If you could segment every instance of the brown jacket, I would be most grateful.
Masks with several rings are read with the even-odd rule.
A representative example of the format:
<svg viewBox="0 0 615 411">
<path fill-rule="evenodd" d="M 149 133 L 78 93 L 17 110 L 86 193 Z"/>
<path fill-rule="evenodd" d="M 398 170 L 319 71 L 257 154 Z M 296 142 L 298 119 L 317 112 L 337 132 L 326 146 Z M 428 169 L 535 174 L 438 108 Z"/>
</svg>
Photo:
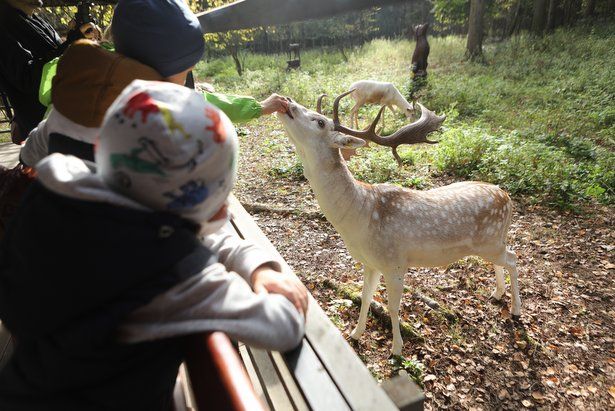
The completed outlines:
<svg viewBox="0 0 615 411">
<path fill-rule="evenodd" d="M 52 94 L 52 102 L 56 110 L 69 119 L 86 127 L 100 127 L 107 109 L 126 86 L 136 79 L 147 80 L 163 80 L 162 76 L 153 69 L 134 60 L 117 53 L 111 52 L 88 40 L 79 40 L 70 46 L 58 63 L 57 73 L 53 81 Z"/>
<path fill-rule="evenodd" d="M 93 160 L 93 146 L 107 109 L 126 86 L 136 79 L 163 81 L 162 77 L 153 69 L 125 56 L 107 50 L 89 40 L 79 40 L 70 46 L 58 62 L 57 73 L 53 80 L 51 93 L 53 107 L 48 116 L 29 135 L 20 153 L 20 159 L 24 164 L 33 167 L 43 158 L 52 152 L 61 152 L 65 154 L 71 154 L 84 159 Z"/>
</svg>

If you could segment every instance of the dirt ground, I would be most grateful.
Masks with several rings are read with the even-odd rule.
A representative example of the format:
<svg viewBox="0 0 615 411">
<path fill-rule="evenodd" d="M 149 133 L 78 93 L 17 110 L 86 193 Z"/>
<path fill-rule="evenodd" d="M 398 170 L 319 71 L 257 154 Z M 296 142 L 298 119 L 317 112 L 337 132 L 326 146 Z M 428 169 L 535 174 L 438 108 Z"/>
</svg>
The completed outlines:
<svg viewBox="0 0 615 411">
<path fill-rule="evenodd" d="M 615 252 L 614 209 L 605 207 L 591 207 L 577 215 L 526 204 L 523 199 L 515 198 L 515 213 L 509 239 L 518 257 L 522 305 L 521 322 L 510 321 L 509 294 L 499 304 L 488 299 L 495 286 L 493 267 L 472 256 L 446 268 L 410 270 L 406 276 L 406 286 L 400 314 L 405 326 L 403 358 L 390 358 L 391 334 L 386 314 L 380 307 L 387 305 L 384 286 L 378 288 L 365 333 L 358 342 L 349 341 L 377 380 L 385 380 L 400 372 L 407 373 L 423 386 L 426 398 L 425 409 L 482 409 L 615 410 L 615 286 Z M 236 194 L 346 338 L 356 323 L 360 307 L 359 298 L 362 282 L 361 267 L 350 257 L 340 237 L 321 214 L 307 181 L 272 176 L 270 172 L 275 158 L 266 150 L 265 135 L 272 132 L 258 124 L 245 129 L 241 141 L 240 171 Z M 412 296 L 417 291 L 439 303 L 440 309 L 433 309 L 425 301 Z M 294 155 L 289 145 L 285 157 Z"/>
<path fill-rule="evenodd" d="M 382 284 L 375 295 L 376 314 L 370 314 L 366 331 L 359 342 L 349 340 L 378 381 L 400 373 L 408 373 L 424 386 L 426 409 L 551 409 L 600 410 L 615 409 L 615 286 L 615 235 L 612 208 L 591 207 L 582 215 L 565 214 L 544 207 L 527 205 L 517 197 L 509 241 L 518 256 L 523 317 L 519 322 L 512 322 L 509 311 L 510 293 L 499 304 L 488 298 L 495 287 L 493 267 L 472 256 L 446 268 L 410 270 L 406 275 L 406 286 L 400 314 L 405 326 L 403 358 L 390 358 L 391 333 L 386 314 L 377 308 L 386 305 L 386 293 Z M 347 339 L 357 320 L 360 306 L 358 302 L 362 283 L 361 267 L 351 258 L 338 234 L 321 215 L 307 181 L 270 176 L 271 155 L 263 154 L 262 143 L 266 130 L 258 124 L 245 129 L 241 141 L 240 171 L 236 194 Z M 423 300 L 412 296 L 417 291 L 439 303 L 440 309 L 433 309 Z"/>
</svg>

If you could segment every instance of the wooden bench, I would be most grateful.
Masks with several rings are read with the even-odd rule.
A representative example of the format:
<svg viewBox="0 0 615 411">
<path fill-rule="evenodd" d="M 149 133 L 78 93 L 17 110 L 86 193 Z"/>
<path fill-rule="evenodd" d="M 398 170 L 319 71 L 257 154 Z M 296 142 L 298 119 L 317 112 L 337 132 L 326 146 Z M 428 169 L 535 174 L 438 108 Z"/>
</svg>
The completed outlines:
<svg viewBox="0 0 615 411">
<path fill-rule="evenodd" d="M 13 346 L 14 348 L 12 337 L 6 328 L 2 324 L 0 321 L 0 370 L 2 369 L 10 357 L 13 351 Z"/>
<path fill-rule="evenodd" d="M 0 113 L 2 116 L 0 119 L 0 134 L 6 133 L 10 133 L 10 124 L 13 118 L 13 113 L 12 108 L 8 100 L 8 97 L 0 90 Z"/>
<path fill-rule="evenodd" d="M 306 322 L 306 335 L 299 347 L 293 351 L 283 354 L 254 349 L 244 345 L 240 346 L 240 353 L 256 391 L 264 402 L 273 410 L 403 410 L 423 410 L 423 395 L 417 386 L 407 377 L 396 377 L 380 386 L 360 359 L 311 295 Z M 240 237 L 254 242 L 277 256 L 283 261 L 282 257 L 235 197 L 231 195 L 230 208 L 233 216 L 232 223 Z M 294 275 L 288 264 L 284 263 L 284 269 Z"/>
</svg>

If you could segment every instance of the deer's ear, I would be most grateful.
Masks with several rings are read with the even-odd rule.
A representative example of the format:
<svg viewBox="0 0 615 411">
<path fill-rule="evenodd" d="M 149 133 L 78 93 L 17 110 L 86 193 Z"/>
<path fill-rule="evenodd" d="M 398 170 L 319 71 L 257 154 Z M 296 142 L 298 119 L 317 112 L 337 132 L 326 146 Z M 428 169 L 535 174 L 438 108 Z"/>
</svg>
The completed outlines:
<svg viewBox="0 0 615 411">
<path fill-rule="evenodd" d="M 366 144 L 365 140 L 351 136 L 346 135 L 335 131 L 331 140 L 333 147 L 338 148 L 343 148 L 352 149 L 361 147 Z"/>
</svg>

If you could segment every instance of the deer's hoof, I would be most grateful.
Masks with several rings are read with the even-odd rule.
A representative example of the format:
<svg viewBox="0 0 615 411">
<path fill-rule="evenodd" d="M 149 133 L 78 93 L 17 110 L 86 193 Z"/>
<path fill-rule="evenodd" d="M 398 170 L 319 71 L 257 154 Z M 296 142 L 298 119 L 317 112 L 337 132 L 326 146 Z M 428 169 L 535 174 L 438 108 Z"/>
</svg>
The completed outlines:
<svg viewBox="0 0 615 411">
<path fill-rule="evenodd" d="M 391 351 L 391 355 L 394 356 L 401 356 L 402 352 L 402 348 L 401 346 L 397 347 L 394 346 Z"/>
<path fill-rule="evenodd" d="M 392 355 L 401 355 L 402 353 L 403 344 L 403 340 L 395 340 L 394 338 L 393 342 L 392 351 Z"/>
<path fill-rule="evenodd" d="M 512 313 L 511 317 L 514 322 L 519 322 L 521 318 L 520 314 L 517 315 L 513 314 Z"/>
<path fill-rule="evenodd" d="M 350 338 L 355 339 L 353 340 L 358 340 L 361 336 L 363 334 L 364 330 L 360 330 L 357 328 L 355 328 L 350 334 Z"/>
<path fill-rule="evenodd" d="M 502 298 L 505 292 L 503 291 L 499 292 L 496 290 L 491 294 L 490 298 L 496 300 L 496 301 L 500 301 Z"/>
</svg>

